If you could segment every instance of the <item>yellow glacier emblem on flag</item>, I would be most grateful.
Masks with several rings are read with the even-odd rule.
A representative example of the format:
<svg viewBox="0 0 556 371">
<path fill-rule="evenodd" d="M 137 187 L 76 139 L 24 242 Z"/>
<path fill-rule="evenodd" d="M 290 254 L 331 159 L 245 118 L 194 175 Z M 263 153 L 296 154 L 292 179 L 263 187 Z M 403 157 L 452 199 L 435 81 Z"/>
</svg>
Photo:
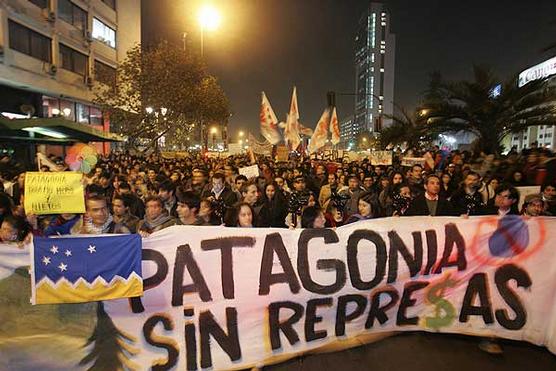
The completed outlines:
<svg viewBox="0 0 556 371">
<path fill-rule="evenodd" d="M 62 279 L 55 283 L 45 277 L 37 284 L 36 291 L 36 304 L 51 304 L 63 302 L 86 302 L 107 300 L 125 297 L 135 297 L 143 295 L 143 280 L 134 272 L 126 279 L 116 275 L 108 284 L 102 277 L 99 277 L 91 284 L 81 278 L 74 284 L 65 279 Z"/>
</svg>

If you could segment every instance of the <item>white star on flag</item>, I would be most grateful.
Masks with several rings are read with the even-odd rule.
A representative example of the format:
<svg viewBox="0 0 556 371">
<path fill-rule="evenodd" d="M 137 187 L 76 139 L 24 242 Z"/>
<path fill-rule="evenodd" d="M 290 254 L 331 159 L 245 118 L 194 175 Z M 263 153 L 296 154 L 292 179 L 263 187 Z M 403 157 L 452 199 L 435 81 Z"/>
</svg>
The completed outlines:
<svg viewBox="0 0 556 371">
<path fill-rule="evenodd" d="M 53 245 L 51 249 L 49 250 L 54 254 L 58 253 L 58 247 L 54 245 Z"/>
<path fill-rule="evenodd" d="M 60 263 L 60 265 L 58 267 L 61 271 L 62 272 L 67 270 L 67 265 L 63 263 Z"/>
<path fill-rule="evenodd" d="M 42 260 L 42 262 L 46 265 L 50 264 L 51 260 L 51 258 L 49 257 L 44 256 Z"/>
<path fill-rule="evenodd" d="M 96 246 L 92 245 L 89 245 L 88 251 L 92 254 L 92 253 L 96 252 Z"/>
<path fill-rule="evenodd" d="M 65 253 L 65 255 L 69 257 L 70 256 L 72 256 L 72 252 L 70 250 L 66 250 Z"/>
</svg>

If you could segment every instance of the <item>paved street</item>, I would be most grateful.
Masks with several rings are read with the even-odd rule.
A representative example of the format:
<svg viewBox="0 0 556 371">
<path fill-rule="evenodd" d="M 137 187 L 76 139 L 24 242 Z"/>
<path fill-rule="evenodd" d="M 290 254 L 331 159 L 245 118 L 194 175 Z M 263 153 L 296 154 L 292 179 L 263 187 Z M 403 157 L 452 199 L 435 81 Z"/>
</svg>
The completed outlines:
<svg viewBox="0 0 556 371">
<path fill-rule="evenodd" d="M 318 371 L 351 370 L 396 371 L 400 370 L 423 371 L 468 371 L 472 370 L 481 371 L 556 371 L 556 357 L 544 348 L 531 345 L 527 343 L 503 341 L 504 354 L 499 356 L 493 356 L 480 351 L 477 346 L 478 338 L 449 335 L 442 335 L 423 333 L 414 333 L 395 336 L 372 344 L 334 353 L 308 356 L 294 359 L 284 363 L 264 368 L 271 371 L 286 370 L 313 370 Z"/>
</svg>

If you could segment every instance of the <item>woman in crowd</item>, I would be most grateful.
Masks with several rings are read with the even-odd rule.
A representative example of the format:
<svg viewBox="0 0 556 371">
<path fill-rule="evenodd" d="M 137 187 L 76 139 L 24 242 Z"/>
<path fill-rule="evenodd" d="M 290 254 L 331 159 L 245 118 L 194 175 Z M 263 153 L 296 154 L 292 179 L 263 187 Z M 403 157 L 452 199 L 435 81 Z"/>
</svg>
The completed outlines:
<svg viewBox="0 0 556 371">
<path fill-rule="evenodd" d="M 317 229 L 325 228 L 326 221 L 325 216 L 322 210 L 317 206 L 307 206 L 303 211 L 301 217 L 301 227 L 304 228 L 319 228 Z"/>
<path fill-rule="evenodd" d="M 341 226 L 345 224 L 345 218 L 341 208 L 338 207 L 335 201 L 332 201 L 328 203 L 325 214 L 326 223 L 326 227 L 333 228 Z"/>
<path fill-rule="evenodd" d="M 234 216 L 230 224 L 226 225 L 231 227 L 252 228 L 253 226 L 253 220 L 254 212 L 252 207 L 248 202 L 243 202 L 239 204 L 234 208 Z"/>
<path fill-rule="evenodd" d="M 454 182 L 452 181 L 452 177 L 448 172 L 444 172 L 441 176 L 441 184 L 440 191 L 439 195 L 444 198 L 449 200 L 456 188 L 454 186 Z"/>
<path fill-rule="evenodd" d="M 492 206 L 494 204 L 494 200 L 496 195 L 496 191 L 498 187 L 501 183 L 500 179 L 496 178 L 497 177 L 493 177 L 489 180 L 488 180 L 480 190 L 481 193 L 483 197 L 483 203 L 488 206 Z"/>
<path fill-rule="evenodd" d="M 285 219 L 287 215 L 287 202 L 283 194 L 279 189 L 277 183 L 273 182 L 271 183 L 267 183 L 264 187 L 263 204 L 259 213 L 259 219 L 256 226 L 263 227 L 267 227 L 286 228 Z"/>
<path fill-rule="evenodd" d="M 381 214 L 383 216 L 392 216 L 393 212 L 392 205 L 395 187 L 400 183 L 404 182 L 404 177 L 402 173 L 398 171 L 394 171 L 390 176 L 388 186 L 381 191 L 378 198 Z"/>
<path fill-rule="evenodd" d="M 375 206 L 373 204 L 373 194 L 369 192 L 360 195 L 358 201 L 358 213 L 351 215 L 346 223 L 347 224 L 363 220 L 367 220 L 374 217 L 374 210 Z"/>
</svg>

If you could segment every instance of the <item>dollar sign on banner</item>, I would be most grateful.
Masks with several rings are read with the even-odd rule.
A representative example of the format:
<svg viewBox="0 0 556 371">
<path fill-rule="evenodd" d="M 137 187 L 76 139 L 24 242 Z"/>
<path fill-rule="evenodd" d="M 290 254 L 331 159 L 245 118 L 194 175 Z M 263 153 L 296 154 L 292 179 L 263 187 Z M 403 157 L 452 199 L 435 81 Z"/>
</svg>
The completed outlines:
<svg viewBox="0 0 556 371">
<path fill-rule="evenodd" d="M 425 317 L 425 327 L 438 331 L 440 328 L 450 326 L 456 317 L 456 312 L 454 307 L 448 300 L 444 299 L 444 291 L 448 288 L 453 287 L 457 284 L 457 280 L 450 279 L 450 273 L 445 278 L 445 279 L 430 287 L 426 295 L 426 301 L 435 306 L 434 317 Z"/>
</svg>

